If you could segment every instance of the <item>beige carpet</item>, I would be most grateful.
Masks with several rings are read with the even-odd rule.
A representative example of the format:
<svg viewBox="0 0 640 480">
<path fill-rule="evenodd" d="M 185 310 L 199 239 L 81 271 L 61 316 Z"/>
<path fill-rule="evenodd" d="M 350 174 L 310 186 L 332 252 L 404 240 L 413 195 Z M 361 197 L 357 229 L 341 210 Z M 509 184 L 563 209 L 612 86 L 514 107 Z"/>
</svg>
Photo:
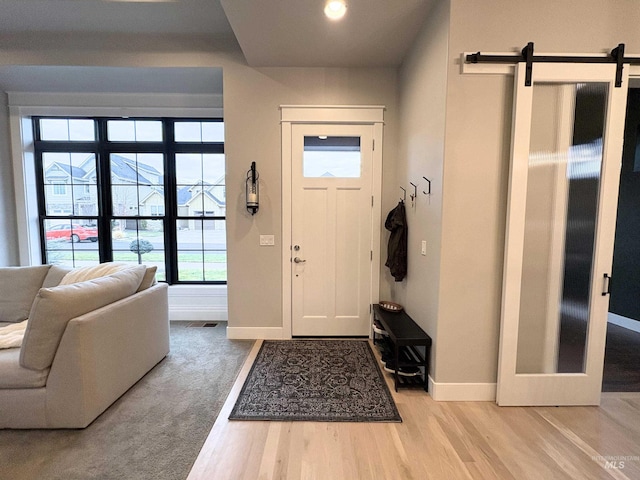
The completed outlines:
<svg viewBox="0 0 640 480">
<path fill-rule="evenodd" d="M 88 427 L 82 430 L 0 430 L 0 479 L 23 480 L 148 480 L 178 480 L 186 478 L 252 346 L 253 341 L 232 341 L 226 339 L 224 322 L 215 327 L 186 327 L 186 323 L 179 322 L 171 324 L 171 352 L 166 358 L 126 393 Z"/>
</svg>

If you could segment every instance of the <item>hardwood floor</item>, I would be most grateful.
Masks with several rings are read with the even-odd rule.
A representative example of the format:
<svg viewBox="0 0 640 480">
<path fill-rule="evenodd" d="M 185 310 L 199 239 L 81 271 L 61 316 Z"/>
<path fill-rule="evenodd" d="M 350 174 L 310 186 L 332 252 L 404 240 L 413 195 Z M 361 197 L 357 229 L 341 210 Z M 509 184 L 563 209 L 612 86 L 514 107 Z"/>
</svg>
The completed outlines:
<svg viewBox="0 0 640 480">
<path fill-rule="evenodd" d="M 603 391 L 608 392 L 640 392 L 640 333 L 619 326 L 608 322 L 607 327 L 607 336 L 603 377 Z"/>
<path fill-rule="evenodd" d="M 394 480 L 425 479 L 542 479 L 640 479 L 640 393 L 603 393 L 601 407 L 498 407 L 494 402 L 435 402 L 423 390 L 405 390 L 392 392 L 404 423 L 340 423 L 228 421 L 227 419 L 260 346 L 257 341 L 191 471 L 188 480 L 323 479 L 337 480 L 374 479 Z"/>
</svg>

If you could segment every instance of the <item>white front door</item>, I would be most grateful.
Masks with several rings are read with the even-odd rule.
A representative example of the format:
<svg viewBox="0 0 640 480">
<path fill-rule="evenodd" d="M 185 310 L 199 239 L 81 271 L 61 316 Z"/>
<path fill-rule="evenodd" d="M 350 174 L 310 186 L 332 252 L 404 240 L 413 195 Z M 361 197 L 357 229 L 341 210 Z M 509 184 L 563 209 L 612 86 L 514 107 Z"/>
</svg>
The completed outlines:
<svg viewBox="0 0 640 480">
<path fill-rule="evenodd" d="M 503 286 L 502 313 L 497 399 L 499 405 L 597 405 L 600 401 L 608 304 L 608 284 L 612 261 L 614 233 L 625 114 L 627 78 L 623 77 L 623 88 L 615 87 L 615 65 L 533 63 L 532 86 L 525 86 L 525 64 L 520 64 L 517 69 Z"/>
<path fill-rule="evenodd" d="M 322 125 L 294 124 L 291 131 L 291 222 L 292 336 L 369 336 L 372 273 L 373 147 L 374 125 Z"/>
</svg>

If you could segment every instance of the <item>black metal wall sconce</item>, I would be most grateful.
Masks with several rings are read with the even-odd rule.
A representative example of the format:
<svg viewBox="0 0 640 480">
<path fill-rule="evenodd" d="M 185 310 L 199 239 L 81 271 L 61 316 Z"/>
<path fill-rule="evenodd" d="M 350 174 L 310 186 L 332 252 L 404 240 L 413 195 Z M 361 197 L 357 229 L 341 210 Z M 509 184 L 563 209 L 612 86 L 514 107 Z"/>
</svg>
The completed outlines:
<svg viewBox="0 0 640 480">
<path fill-rule="evenodd" d="M 251 163 L 251 169 L 247 172 L 246 185 L 246 206 L 247 210 L 253 215 L 258 211 L 259 207 L 259 175 L 256 169 L 256 163 L 255 161 Z"/>
</svg>

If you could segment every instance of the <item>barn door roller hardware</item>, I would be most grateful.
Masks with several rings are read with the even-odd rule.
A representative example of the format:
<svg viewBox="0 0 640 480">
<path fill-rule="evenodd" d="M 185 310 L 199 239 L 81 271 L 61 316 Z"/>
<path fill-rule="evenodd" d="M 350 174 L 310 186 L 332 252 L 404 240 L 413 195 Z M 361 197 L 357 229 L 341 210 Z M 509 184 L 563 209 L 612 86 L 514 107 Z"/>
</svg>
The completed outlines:
<svg viewBox="0 0 640 480">
<path fill-rule="evenodd" d="M 525 86 L 531 86 L 533 66 L 534 63 L 616 63 L 616 72 L 615 87 L 621 87 L 622 83 L 622 70 L 624 64 L 640 64 L 640 58 L 636 57 L 624 57 L 625 44 L 621 43 L 606 56 L 576 56 L 534 55 L 534 43 L 530 42 L 522 50 L 520 55 L 486 55 L 479 52 L 472 54 L 468 54 L 465 59 L 467 63 L 518 63 L 522 62 L 526 63 Z"/>
</svg>

